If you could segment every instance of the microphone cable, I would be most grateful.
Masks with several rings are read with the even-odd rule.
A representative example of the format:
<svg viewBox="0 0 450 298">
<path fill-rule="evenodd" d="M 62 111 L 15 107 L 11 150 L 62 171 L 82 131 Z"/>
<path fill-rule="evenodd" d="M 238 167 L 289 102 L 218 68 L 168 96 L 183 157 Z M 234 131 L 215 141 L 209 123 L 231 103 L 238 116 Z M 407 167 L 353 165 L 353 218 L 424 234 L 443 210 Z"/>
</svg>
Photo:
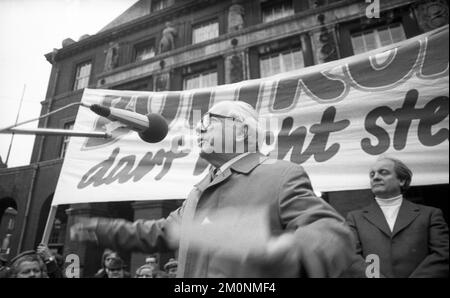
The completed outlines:
<svg viewBox="0 0 450 298">
<path fill-rule="evenodd" d="M 90 107 L 90 106 L 86 104 L 81 102 L 76 102 L 78 103 L 72 103 L 55 110 L 43 115 L 39 116 L 39 117 L 28 120 L 12 125 L 2 128 L 0 128 L 0 132 L 5 131 L 31 122 L 40 120 L 47 117 L 71 107 L 81 105 L 81 106 Z"/>
</svg>

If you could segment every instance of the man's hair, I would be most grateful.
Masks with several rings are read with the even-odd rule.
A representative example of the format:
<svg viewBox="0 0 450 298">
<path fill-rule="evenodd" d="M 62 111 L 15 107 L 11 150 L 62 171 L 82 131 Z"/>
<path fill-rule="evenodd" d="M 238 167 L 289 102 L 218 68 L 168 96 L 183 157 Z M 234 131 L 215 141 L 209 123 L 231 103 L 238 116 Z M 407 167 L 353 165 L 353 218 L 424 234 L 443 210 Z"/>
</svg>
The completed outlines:
<svg viewBox="0 0 450 298">
<path fill-rule="evenodd" d="M 258 152 L 261 147 L 265 136 L 265 133 L 262 128 L 258 120 L 259 116 L 255 109 L 249 104 L 245 102 L 241 101 L 224 101 L 223 103 L 230 103 L 233 105 L 233 109 L 230 112 L 230 116 L 234 117 L 238 119 L 245 125 L 248 127 L 248 131 L 247 140 L 249 146 L 253 144 Z"/>
<path fill-rule="evenodd" d="M 399 180 L 404 181 L 404 185 L 402 186 L 401 187 L 401 193 L 404 194 L 409 189 L 412 178 L 412 172 L 407 165 L 400 160 L 392 157 L 386 156 L 382 156 L 377 160 L 389 160 L 393 162 L 394 164 L 394 170 Z"/>
</svg>

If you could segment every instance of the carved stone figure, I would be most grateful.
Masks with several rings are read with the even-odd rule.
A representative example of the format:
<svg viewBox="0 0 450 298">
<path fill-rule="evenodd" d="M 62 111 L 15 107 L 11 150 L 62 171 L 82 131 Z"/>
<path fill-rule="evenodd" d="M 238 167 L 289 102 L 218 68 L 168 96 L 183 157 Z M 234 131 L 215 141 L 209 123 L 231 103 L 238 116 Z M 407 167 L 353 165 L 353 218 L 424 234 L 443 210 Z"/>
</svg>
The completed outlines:
<svg viewBox="0 0 450 298">
<path fill-rule="evenodd" d="M 229 8 L 228 17 L 228 32 L 232 32 L 240 30 L 244 28 L 244 13 L 245 13 L 244 8 L 239 2 L 241 1 L 237 0 L 232 0 L 232 4 Z"/>
<path fill-rule="evenodd" d="M 115 42 L 110 42 L 107 50 L 105 50 L 105 55 L 106 55 L 105 59 L 105 63 L 104 70 L 106 72 L 111 70 L 117 67 L 118 66 L 119 50 L 119 44 Z"/>
<path fill-rule="evenodd" d="M 325 18 L 322 14 L 317 17 L 319 21 L 322 26 L 316 40 L 317 46 L 316 58 L 319 63 L 322 63 L 332 61 L 338 59 L 337 51 L 336 46 L 334 39 L 333 32 L 330 32 L 324 24 Z"/>
<path fill-rule="evenodd" d="M 234 83 L 239 82 L 243 80 L 243 69 L 242 60 L 240 56 L 238 55 L 233 55 L 230 60 L 230 66 L 231 64 L 230 71 L 230 83 Z"/>
<path fill-rule="evenodd" d="M 415 11 L 420 28 L 425 32 L 427 32 L 442 26 L 448 24 L 449 14 L 449 10 L 447 2 L 443 0 L 434 0 L 420 3 L 416 6 Z"/>
<path fill-rule="evenodd" d="M 166 22 L 165 27 L 162 32 L 162 37 L 159 44 L 159 53 L 163 53 L 174 49 L 175 47 L 175 39 L 177 35 L 177 31 L 175 27 L 172 26 L 171 22 Z"/>
<path fill-rule="evenodd" d="M 161 91 L 165 91 L 169 90 L 169 78 L 170 74 L 168 73 L 164 73 L 159 75 L 155 78 L 155 91 L 157 92 Z"/>
</svg>

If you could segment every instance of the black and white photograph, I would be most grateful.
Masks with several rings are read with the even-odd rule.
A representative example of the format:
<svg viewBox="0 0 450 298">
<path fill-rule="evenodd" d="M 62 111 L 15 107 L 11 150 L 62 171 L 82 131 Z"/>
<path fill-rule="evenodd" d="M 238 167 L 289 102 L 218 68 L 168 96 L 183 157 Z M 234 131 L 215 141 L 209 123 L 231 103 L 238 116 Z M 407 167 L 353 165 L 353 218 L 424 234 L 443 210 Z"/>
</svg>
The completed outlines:
<svg viewBox="0 0 450 298">
<path fill-rule="evenodd" d="M 440 279 L 449 277 L 449 0 L 0 0 L 0 278 L 84 278 L 157 278 L 170 279 L 158 285 L 174 295 L 280 295 L 285 292 L 282 280 L 297 278 L 381 279 L 406 278 Z"/>
</svg>

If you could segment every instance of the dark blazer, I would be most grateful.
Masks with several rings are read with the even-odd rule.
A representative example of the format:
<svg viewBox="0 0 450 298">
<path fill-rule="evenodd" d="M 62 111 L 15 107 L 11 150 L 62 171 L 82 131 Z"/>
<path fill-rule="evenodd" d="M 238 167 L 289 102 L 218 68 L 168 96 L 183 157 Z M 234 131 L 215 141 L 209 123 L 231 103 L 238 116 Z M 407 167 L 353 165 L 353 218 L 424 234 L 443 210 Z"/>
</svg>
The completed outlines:
<svg viewBox="0 0 450 298">
<path fill-rule="evenodd" d="M 268 160 L 264 155 L 254 153 L 246 156 L 239 160 L 211 182 L 208 176 L 196 185 L 182 206 L 170 214 L 167 218 L 159 220 L 141 220 L 133 223 L 117 220 L 100 220 L 97 226 L 96 232 L 99 242 L 109 247 L 147 252 L 161 251 L 170 248 L 178 248 L 178 277 L 292 277 L 296 276 L 315 277 L 336 277 L 351 265 L 351 259 L 354 254 L 351 232 L 344 220 L 329 204 L 314 195 L 308 175 L 301 166 L 285 161 Z M 244 260 L 231 260 L 224 257 L 227 251 L 221 251 L 220 247 L 213 249 L 194 249 L 192 240 L 184 230 L 193 220 L 204 221 L 208 218 L 214 222 L 214 213 L 231 209 L 233 217 L 238 221 L 251 217 L 258 208 L 266 208 L 267 216 L 265 223 L 270 232 L 275 235 L 285 232 L 292 232 L 298 240 L 293 247 L 301 253 L 297 264 L 292 264 L 289 268 L 300 268 L 296 271 L 275 270 Z M 169 231 L 178 227 L 181 229 L 179 238 L 173 236 Z M 241 232 L 247 235 L 256 228 L 250 224 Z"/>
<path fill-rule="evenodd" d="M 347 217 L 347 221 L 354 233 L 357 253 L 360 257 L 356 259 L 352 267 L 345 276 L 366 277 L 365 273 L 367 265 L 364 261 L 368 255 L 375 254 L 379 256 L 381 277 L 448 277 L 449 271 L 449 238 L 448 227 L 440 209 L 412 203 L 404 199 L 400 209 L 392 233 L 379 205 L 375 202 L 361 210 L 350 212 Z"/>
</svg>

